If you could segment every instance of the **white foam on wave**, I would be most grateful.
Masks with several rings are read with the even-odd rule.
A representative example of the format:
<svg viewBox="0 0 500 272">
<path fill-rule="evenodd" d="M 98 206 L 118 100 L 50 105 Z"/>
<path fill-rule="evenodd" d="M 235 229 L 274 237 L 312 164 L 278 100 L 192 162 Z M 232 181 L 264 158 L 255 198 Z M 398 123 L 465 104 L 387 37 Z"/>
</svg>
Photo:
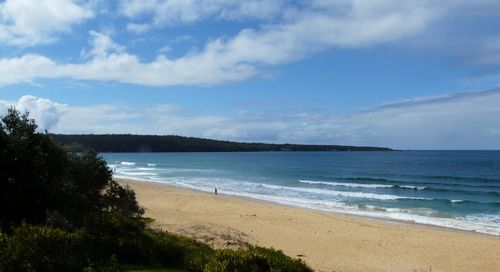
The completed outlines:
<svg viewBox="0 0 500 272">
<path fill-rule="evenodd" d="M 322 181 L 302 180 L 299 180 L 300 183 L 309 184 L 318 184 L 332 186 L 348 187 L 357 188 L 390 188 L 394 186 L 392 185 L 372 184 L 368 184 L 350 183 L 330 182 Z"/>
<path fill-rule="evenodd" d="M 125 165 L 134 165 L 137 163 L 133 162 L 122 161 L 121 163 L 120 161 L 120 164 Z"/>
<path fill-rule="evenodd" d="M 146 167 L 137 167 L 139 168 L 135 168 L 135 169 L 143 171 L 154 171 L 157 169 L 153 167 L 154 168 Z"/>
<path fill-rule="evenodd" d="M 440 218 L 432 217 L 424 215 L 413 214 L 402 211 L 393 211 L 386 214 L 376 215 L 382 218 L 386 218 L 412 222 L 422 224 L 433 225 L 442 227 L 451 228 L 469 231 L 473 231 L 488 234 L 500 236 L 500 231 L 499 222 L 492 221 L 490 218 L 481 216 L 471 216 L 452 218 Z"/>
<path fill-rule="evenodd" d="M 324 185 L 340 187 L 361 188 L 397 188 L 415 190 L 422 190 L 426 188 L 425 186 L 421 186 L 401 185 L 377 184 L 371 184 L 353 183 L 333 182 L 323 181 L 303 180 L 299 180 L 300 183 L 316 185 Z"/>
<path fill-rule="evenodd" d="M 341 197 L 354 198 L 385 200 L 412 199 L 417 200 L 433 200 L 429 198 L 398 196 L 397 195 L 381 194 L 358 192 L 325 190 L 321 189 L 300 187 L 293 187 L 249 182 L 237 181 L 233 179 L 219 178 L 167 178 L 166 181 L 188 184 L 195 186 L 207 188 L 211 191 L 214 186 L 223 186 L 232 191 L 242 191 L 264 193 L 269 196 L 272 195 L 289 195 L 294 192 L 296 197 L 298 193 L 307 193 L 313 195 L 324 195 Z M 261 188 L 268 189 L 267 191 L 256 191 L 256 189 L 263 189 Z"/>
<path fill-rule="evenodd" d="M 151 166 L 155 166 L 157 165 L 153 163 L 149 163 L 146 165 Z"/>
<path fill-rule="evenodd" d="M 206 169 L 188 168 L 154 168 L 157 170 L 164 173 L 180 173 L 199 172 L 212 172 L 216 170 L 212 169 Z"/>
<path fill-rule="evenodd" d="M 393 200 L 404 199 L 425 200 L 431 200 L 430 198 L 414 197 L 399 196 L 395 195 L 381 194 L 370 193 L 358 192 L 338 191 L 318 189 L 311 188 L 282 186 L 265 184 L 261 184 L 262 187 L 271 189 L 284 190 L 296 191 L 314 194 L 318 194 L 338 196 L 352 198 L 376 199 L 379 200 Z"/>
<path fill-rule="evenodd" d="M 133 171 L 122 171 L 118 170 L 117 173 L 124 177 L 131 176 L 155 176 L 158 174 L 156 173 L 149 172 Z"/>
<path fill-rule="evenodd" d="M 397 185 L 397 187 L 405 189 L 416 190 L 423 190 L 427 188 L 424 186 L 418 186 L 402 185 Z"/>
</svg>

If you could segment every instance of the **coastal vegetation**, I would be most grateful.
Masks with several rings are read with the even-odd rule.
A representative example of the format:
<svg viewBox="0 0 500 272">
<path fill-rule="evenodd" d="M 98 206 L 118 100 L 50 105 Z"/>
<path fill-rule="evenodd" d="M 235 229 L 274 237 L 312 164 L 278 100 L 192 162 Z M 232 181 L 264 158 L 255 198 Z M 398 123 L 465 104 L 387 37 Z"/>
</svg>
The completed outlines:
<svg viewBox="0 0 500 272">
<path fill-rule="evenodd" d="M 123 134 L 113 134 L 95 135 L 91 134 L 83 135 L 75 135 L 53 134 L 53 138 L 60 143 L 68 146 L 74 151 L 79 152 L 91 148 L 99 152 L 245 152 L 268 151 L 391 151 L 391 149 L 382 147 L 365 147 L 353 146 L 331 145 L 309 145 L 287 144 L 246 143 L 178 136 L 139 135 Z"/>
<path fill-rule="evenodd" d="M 182 271 L 298 271 L 313 271 L 300 260 L 293 259 L 276 250 L 257 247 L 235 250 L 216 250 L 207 245 L 183 236 L 174 235 L 152 227 L 152 220 L 144 217 L 144 211 L 137 201 L 133 190 L 114 181 L 110 170 L 103 159 L 94 150 L 83 150 L 79 153 L 74 153 L 54 140 L 50 134 L 36 132 L 37 126 L 27 113 L 22 114 L 12 107 L 0 121 L 0 194 L 0 271 Z"/>
</svg>

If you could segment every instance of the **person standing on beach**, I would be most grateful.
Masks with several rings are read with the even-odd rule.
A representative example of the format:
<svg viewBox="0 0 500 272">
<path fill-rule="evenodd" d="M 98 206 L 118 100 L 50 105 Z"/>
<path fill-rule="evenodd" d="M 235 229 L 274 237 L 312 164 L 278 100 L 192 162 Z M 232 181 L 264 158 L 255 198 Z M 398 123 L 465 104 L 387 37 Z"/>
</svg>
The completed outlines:
<svg viewBox="0 0 500 272">
<path fill-rule="evenodd" d="M 214 191 L 215 195 L 217 195 L 217 188 L 216 186 Z"/>
</svg>

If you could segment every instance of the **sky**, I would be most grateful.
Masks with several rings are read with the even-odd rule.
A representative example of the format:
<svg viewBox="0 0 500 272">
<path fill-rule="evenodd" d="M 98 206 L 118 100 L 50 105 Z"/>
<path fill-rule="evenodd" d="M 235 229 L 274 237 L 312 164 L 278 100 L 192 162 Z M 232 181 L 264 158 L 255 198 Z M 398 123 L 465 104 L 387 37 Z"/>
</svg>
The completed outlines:
<svg viewBox="0 0 500 272">
<path fill-rule="evenodd" d="M 296 0 L 114 0 L 0 0 L 0 115 L 13 106 L 22 111 L 28 111 L 37 122 L 40 131 L 75 134 L 129 133 L 134 134 L 177 135 L 250 142 L 359 145 L 388 147 L 402 149 L 500 149 L 500 0 Z"/>
</svg>

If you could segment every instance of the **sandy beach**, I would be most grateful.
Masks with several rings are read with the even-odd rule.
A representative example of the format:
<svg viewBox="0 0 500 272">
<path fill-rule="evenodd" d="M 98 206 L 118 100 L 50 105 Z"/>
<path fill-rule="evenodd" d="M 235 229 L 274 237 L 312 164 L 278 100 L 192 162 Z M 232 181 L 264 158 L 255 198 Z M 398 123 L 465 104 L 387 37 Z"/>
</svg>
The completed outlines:
<svg viewBox="0 0 500 272">
<path fill-rule="evenodd" d="M 139 203 L 145 208 L 146 216 L 154 219 L 157 226 L 171 232 L 190 236 L 218 248 L 243 246 L 250 244 L 280 249 L 290 256 L 300 258 L 317 271 L 484 271 L 500 271 L 500 237 L 437 228 L 320 212 L 234 197 L 207 193 L 178 188 L 161 184 L 118 179 L 120 183 L 129 185 L 136 193 Z"/>
</svg>

